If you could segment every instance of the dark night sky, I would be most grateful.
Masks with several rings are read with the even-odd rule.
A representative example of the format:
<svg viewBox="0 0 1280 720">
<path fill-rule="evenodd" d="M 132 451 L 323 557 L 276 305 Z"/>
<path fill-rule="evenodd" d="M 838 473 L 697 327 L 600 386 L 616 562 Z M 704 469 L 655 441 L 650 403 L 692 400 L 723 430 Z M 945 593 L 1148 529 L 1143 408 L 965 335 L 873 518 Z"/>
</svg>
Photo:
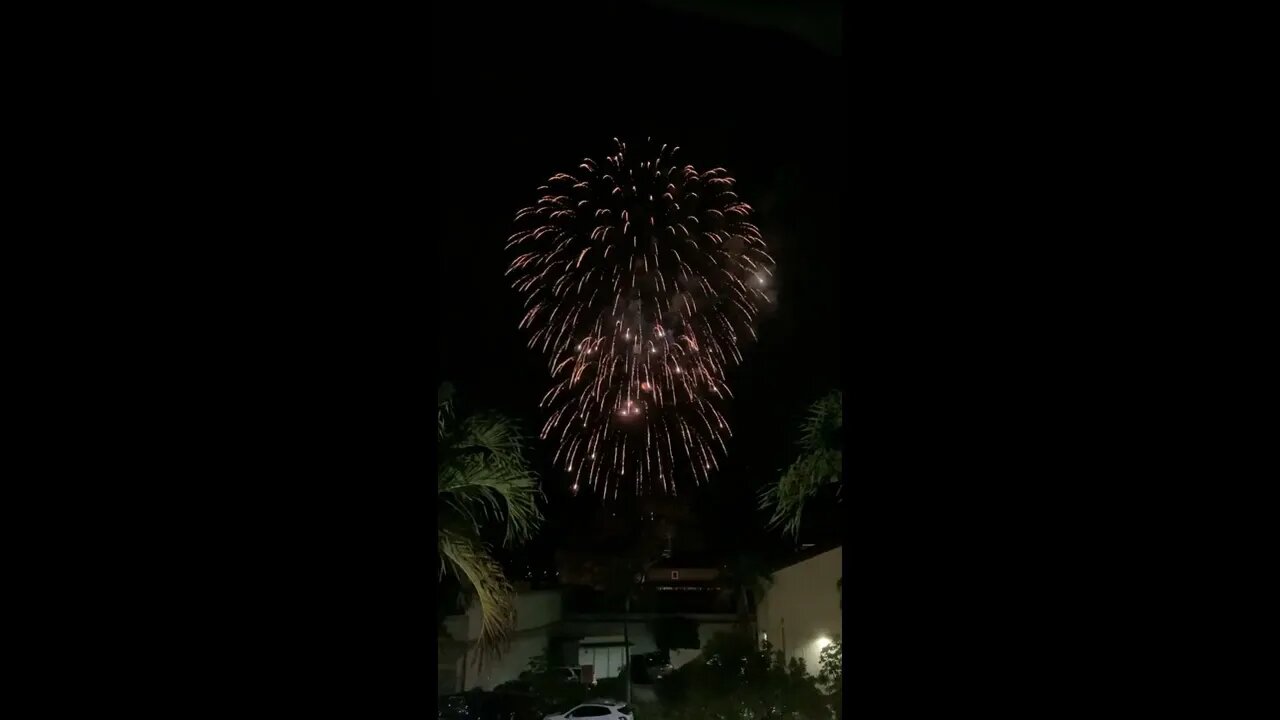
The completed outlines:
<svg viewBox="0 0 1280 720">
<path fill-rule="evenodd" d="M 706 535 L 757 545 L 777 544 L 776 535 L 743 531 L 744 519 L 754 513 L 756 492 L 794 457 L 799 424 L 809 403 L 841 384 L 839 285 L 843 276 L 840 245 L 843 214 L 857 209 L 844 190 L 845 153 L 842 60 L 831 53 L 831 32 L 813 40 L 794 30 L 814 23 L 786 22 L 787 30 L 717 18 L 714 7 L 700 14 L 681 13 L 662 7 L 638 5 L 624 11 L 559 7 L 554 15 L 503 11 L 502 27 L 495 27 L 479 8 L 468 18 L 436 23 L 433 89 L 443 100 L 434 139 L 440 189 L 430 226 L 439 254 L 437 284 L 439 376 L 458 385 L 460 409 L 497 409 L 521 419 L 532 434 L 546 418 L 536 404 L 548 386 L 547 367 L 518 328 L 521 301 L 502 276 L 509 258 L 503 251 L 515 211 L 536 201 L 535 188 L 552 173 L 573 168 L 582 157 L 599 158 L 611 149 L 611 138 L 652 138 L 682 147 L 678 158 L 701 168 L 724 166 L 737 178 L 739 195 L 757 209 L 756 220 L 778 262 L 778 304 L 757 329 L 762 341 L 747 348 L 729 383 L 736 396 L 728 408 L 734 433 L 723 469 L 708 487 L 691 494 L 697 518 L 715 530 Z M 566 497 L 564 478 L 549 463 L 548 445 L 537 442 L 532 452 L 543 476 L 553 520 L 574 522 L 599 509 L 598 499 Z M 544 549 L 557 543 L 557 530 L 549 529 L 536 545 Z M 844 352 L 857 352 L 856 336 L 844 341 Z"/>
</svg>

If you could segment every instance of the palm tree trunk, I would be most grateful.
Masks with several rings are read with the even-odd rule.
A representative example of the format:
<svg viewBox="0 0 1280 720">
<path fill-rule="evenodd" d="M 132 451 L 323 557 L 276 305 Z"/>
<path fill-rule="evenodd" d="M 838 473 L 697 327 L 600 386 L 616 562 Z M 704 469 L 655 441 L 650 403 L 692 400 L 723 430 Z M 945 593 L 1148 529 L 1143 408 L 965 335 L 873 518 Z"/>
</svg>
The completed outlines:
<svg viewBox="0 0 1280 720">
<path fill-rule="evenodd" d="M 464 650 L 462 658 L 461 686 L 458 690 L 465 692 L 466 688 L 467 670 L 469 647 L 464 645 Z"/>
<path fill-rule="evenodd" d="M 625 608 L 623 624 L 624 633 L 625 671 L 625 701 L 629 706 L 631 702 L 631 677 L 632 673 L 631 664 L 631 653 L 629 640 L 628 623 L 630 611 L 630 593 L 628 592 L 625 603 Z"/>
</svg>

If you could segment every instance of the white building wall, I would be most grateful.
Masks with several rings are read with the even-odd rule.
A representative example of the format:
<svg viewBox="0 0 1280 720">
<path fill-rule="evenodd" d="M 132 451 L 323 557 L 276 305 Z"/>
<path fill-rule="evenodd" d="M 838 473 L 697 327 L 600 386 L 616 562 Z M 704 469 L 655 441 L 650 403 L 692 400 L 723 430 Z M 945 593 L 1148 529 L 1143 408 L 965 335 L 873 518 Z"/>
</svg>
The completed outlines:
<svg viewBox="0 0 1280 720">
<path fill-rule="evenodd" d="M 543 654 L 546 650 L 549 640 L 548 631 L 542 631 L 532 635 L 514 637 L 509 649 L 497 659 L 488 661 L 478 672 L 473 664 L 467 671 L 467 689 L 477 688 L 490 691 L 502 683 L 518 679 L 520 674 L 529 668 L 529 660 Z M 473 661 L 475 653 L 471 654 Z"/>
<path fill-rule="evenodd" d="M 696 649 L 674 649 L 670 651 L 670 659 L 673 667 L 678 668 L 698 657 L 711 638 L 720 633 L 731 632 L 734 627 L 732 623 L 720 622 L 700 622 L 697 629 L 700 647 Z"/>
<path fill-rule="evenodd" d="M 625 649 L 620 646 L 591 646 L 579 648 L 579 665 L 585 669 L 589 665 L 592 669 L 591 677 L 597 680 L 621 676 L 622 665 L 626 662 Z"/>
<path fill-rule="evenodd" d="M 595 675 L 596 679 L 619 676 L 623 660 L 621 646 L 608 655 L 604 647 L 579 647 L 579 665 L 596 664 Z M 697 629 L 700 647 L 696 649 L 674 649 L 670 651 L 670 659 L 673 667 L 678 668 L 699 656 L 709 640 L 717 634 L 734 631 L 734 624 L 728 620 L 718 622 L 699 622 Z M 629 629 L 632 654 L 637 655 L 656 652 L 658 647 L 647 621 L 641 621 L 632 624 Z M 580 642 L 584 644 L 612 641 L 621 643 L 623 636 L 619 634 L 606 636 L 586 636 Z M 620 631 L 620 622 L 614 631 Z"/>
<path fill-rule="evenodd" d="M 700 647 L 696 649 L 674 649 L 669 652 L 672 665 L 677 668 L 698 657 L 709 640 L 717 634 L 734 631 L 733 621 L 697 622 L 697 629 Z M 639 621 L 631 624 L 629 631 L 633 654 L 645 654 L 655 652 L 659 649 L 650 627 L 648 621 Z M 587 636 L 580 641 L 584 644 L 609 640 L 622 641 L 621 623 L 608 623 L 611 632 L 608 636 L 600 635 Z M 591 663 L 591 656 L 584 653 L 589 647 L 579 647 L 579 665 L 585 665 Z M 617 675 L 616 671 L 611 675 L 600 675 L 598 670 L 595 677 L 612 677 Z"/>
<path fill-rule="evenodd" d="M 620 634 L 583 637 L 579 642 L 578 661 L 579 666 L 593 665 L 594 679 L 601 679 L 620 676 L 626 655 L 623 645 L 624 636 Z M 658 648 L 647 622 L 634 622 L 628 627 L 628 639 L 631 644 L 631 655 L 639 655 L 655 652 Z M 617 643 L 616 647 L 592 645 L 596 643 Z"/>
<path fill-rule="evenodd" d="M 517 629 L 522 630 L 534 628 L 543 628 L 561 619 L 562 605 L 562 598 L 560 590 L 543 590 L 523 593 L 518 595 L 517 610 Z"/>
<path fill-rule="evenodd" d="M 458 681 L 457 687 L 468 689 L 478 688 L 488 690 L 507 681 L 518 679 L 520 673 L 528 669 L 530 659 L 546 652 L 550 639 L 550 626 L 561 619 L 561 594 L 557 589 L 519 593 L 516 598 L 517 625 L 513 632 L 510 648 L 499 658 L 488 660 L 483 667 L 479 666 L 474 646 L 469 650 L 465 658 L 460 658 L 455 662 Z M 481 627 L 481 611 L 478 603 L 473 603 L 464 615 L 452 616 L 446 619 L 446 628 L 454 638 L 474 643 L 479 638 Z"/>
<path fill-rule="evenodd" d="M 758 609 L 758 626 L 776 650 L 784 650 L 787 658 L 800 657 L 804 659 L 807 671 L 816 676 L 820 668 L 819 659 L 823 642 L 842 634 L 842 616 L 836 583 L 842 576 L 842 546 L 775 572 L 773 584 L 766 593 Z"/>
</svg>

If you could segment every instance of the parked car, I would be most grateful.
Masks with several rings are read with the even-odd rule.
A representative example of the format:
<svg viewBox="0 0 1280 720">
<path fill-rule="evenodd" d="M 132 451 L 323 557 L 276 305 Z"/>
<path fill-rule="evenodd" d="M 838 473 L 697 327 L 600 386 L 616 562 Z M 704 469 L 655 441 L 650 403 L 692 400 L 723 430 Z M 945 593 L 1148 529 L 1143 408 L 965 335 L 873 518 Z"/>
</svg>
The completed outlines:
<svg viewBox="0 0 1280 720">
<path fill-rule="evenodd" d="M 564 713 L 547 715 L 543 720 L 575 720 L 579 718 L 592 718 L 598 720 L 634 720 L 634 711 L 631 706 L 618 701 L 605 699 L 589 700 Z"/>
<path fill-rule="evenodd" d="M 561 667 L 551 668 L 548 672 L 562 679 L 566 682 L 580 682 L 580 669 L 572 667 Z"/>
<path fill-rule="evenodd" d="M 438 697 L 438 720 L 469 720 L 478 716 L 482 702 L 481 693 L 474 692 L 458 693 Z"/>
<path fill-rule="evenodd" d="M 438 720 L 538 720 L 542 714 L 538 710 L 538 699 L 529 695 L 512 692 L 493 692 L 472 690 L 464 693 L 459 693 L 438 698 Z"/>
</svg>

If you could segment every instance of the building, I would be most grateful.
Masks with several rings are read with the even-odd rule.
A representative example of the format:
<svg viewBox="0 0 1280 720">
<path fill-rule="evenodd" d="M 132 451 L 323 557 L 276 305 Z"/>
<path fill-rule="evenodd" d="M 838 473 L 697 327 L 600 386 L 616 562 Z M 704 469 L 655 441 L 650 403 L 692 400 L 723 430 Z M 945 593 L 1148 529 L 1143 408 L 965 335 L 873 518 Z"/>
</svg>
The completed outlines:
<svg viewBox="0 0 1280 720">
<path fill-rule="evenodd" d="M 546 655 L 551 666 L 572 666 L 581 668 L 584 679 L 595 680 L 619 676 L 626 661 L 628 644 L 632 656 L 659 652 L 652 624 L 665 618 L 680 617 L 696 623 L 698 644 L 703 647 L 715 633 L 731 631 L 740 618 L 733 612 L 699 612 L 681 608 L 664 612 L 648 608 L 634 608 L 631 613 L 610 610 L 602 605 L 575 600 L 579 592 L 593 593 L 589 588 L 560 588 L 552 590 L 524 590 L 517 594 L 517 622 L 510 647 L 501 657 L 478 669 L 475 645 L 480 633 L 481 618 L 479 605 L 474 603 L 463 613 L 447 616 L 444 622 L 445 634 L 438 639 L 438 692 L 447 694 L 473 689 L 491 690 L 502 683 L 518 679 L 533 658 Z M 700 649 L 672 649 L 668 655 L 676 668 L 700 654 Z M 706 592 L 661 591 L 660 595 L 674 599 L 707 596 Z"/>
<path fill-rule="evenodd" d="M 480 635 L 481 615 L 479 604 L 473 602 L 464 614 L 449 615 L 445 621 L 445 636 L 438 637 L 438 692 L 443 695 L 475 688 L 490 690 L 497 685 L 518 678 L 520 673 L 527 669 L 531 659 L 546 652 L 561 619 L 561 594 L 559 590 L 530 590 L 516 594 L 517 625 L 512 633 L 510 647 L 502 656 L 479 667 L 475 644 Z"/>
<path fill-rule="evenodd" d="M 644 583 L 658 587 L 716 587 L 722 571 L 717 563 L 709 557 L 685 553 L 677 553 L 651 564 L 646 570 Z"/>
<path fill-rule="evenodd" d="M 836 584 L 842 580 L 842 546 L 819 553 L 813 553 L 774 572 L 773 581 L 759 605 L 757 621 L 763 640 L 769 641 L 776 650 L 781 650 L 787 658 L 803 658 L 807 670 L 814 675 L 818 674 L 820 651 L 842 633 L 841 596 Z"/>
<path fill-rule="evenodd" d="M 578 665 L 585 669 L 590 665 L 593 679 L 618 676 L 625 658 L 624 631 L 623 625 L 626 620 L 625 634 L 629 640 L 632 656 L 649 654 L 659 650 L 652 628 L 652 622 L 675 616 L 668 613 L 634 612 L 630 614 L 618 613 L 598 613 L 566 615 L 558 632 L 557 642 L 567 657 L 576 654 Z M 738 619 L 736 615 L 723 613 L 683 613 L 677 616 L 696 623 L 700 648 L 696 649 L 672 649 L 669 654 L 672 665 L 678 667 L 697 657 L 709 639 L 718 633 L 732 631 Z"/>
<path fill-rule="evenodd" d="M 717 633 L 732 631 L 742 619 L 733 590 L 725 585 L 722 567 L 715 558 L 693 551 L 666 552 L 646 567 L 631 601 L 629 613 L 623 611 L 618 588 L 618 557 L 605 552 L 558 552 L 556 569 L 529 570 L 524 580 L 517 582 L 517 624 L 510 648 L 497 660 L 477 669 L 474 645 L 480 635 L 481 617 L 478 604 L 444 619 L 447 635 L 439 640 L 438 667 L 440 693 L 445 694 L 471 689 L 487 689 L 518 678 L 533 658 L 546 655 L 551 666 L 579 666 L 585 679 L 617 678 L 626 662 L 628 644 L 631 656 L 659 653 L 653 624 L 679 617 L 696 624 L 698 648 L 670 648 L 667 656 L 676 668 L 698 656 L 706 642 Z M 553 588 L 536 584 L 540 572 L 545 582 L 559 584 Z"/>
</svg>

